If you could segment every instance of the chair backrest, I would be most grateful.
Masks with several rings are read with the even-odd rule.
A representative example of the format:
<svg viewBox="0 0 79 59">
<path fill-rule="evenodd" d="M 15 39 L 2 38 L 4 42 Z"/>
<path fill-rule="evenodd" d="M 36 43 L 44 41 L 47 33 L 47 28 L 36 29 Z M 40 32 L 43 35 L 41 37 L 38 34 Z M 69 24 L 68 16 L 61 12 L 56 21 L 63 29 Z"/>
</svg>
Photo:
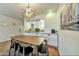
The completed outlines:
<svg viewBox="0 0 79 59">
<path fill-rule="evenodd" d="M 26 47 L 25 48 L 25 55 L 27 55 L 33 52 L 33 48 L 30 46 Z"/>
<path fill-rule="evenodd" d="M 19 52 L 23 54 L 23 48 L 20 44 L 19 51 Z"/>
<path fill-rule="evenodd" d="M 19 51 L 22 55 L 23 53 L 23 49 L 24 51 L 24 55 L 29 55 L 32 51 L 33 53 L 33 49 L 32 45 L 23 43 L 20 43 Z"/>
<path fill-rule="evenodd" d="M 18 49 L 18 45 L 19 46 L 21 45 L 19 43 L 15 43 L 15 51 L 19 50 Z"/>
<path fill-rule="evenodd" d="M 46 42 L 43 42 L 41 45 L 37 46 L 37 51 L 41 53 L 46 53 Z"/>
</svg>

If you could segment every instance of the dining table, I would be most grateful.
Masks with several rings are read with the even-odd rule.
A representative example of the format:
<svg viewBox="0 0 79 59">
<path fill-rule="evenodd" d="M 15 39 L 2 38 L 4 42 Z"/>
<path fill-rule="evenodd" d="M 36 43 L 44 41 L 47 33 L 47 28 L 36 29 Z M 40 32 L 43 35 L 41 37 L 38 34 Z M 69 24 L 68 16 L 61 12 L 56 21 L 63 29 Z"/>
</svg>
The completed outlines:
<svg viewBox="0 0 79 59">
<path fill-rule="evenodd" d="M 40 36 L 36 36 L 28 35 L 15 35 L 17 36 L 12 36 L 11 39 L 11 47 L 12 47 L 13 44 L 17 43 L 16 42 L 23 46 L 24 47 L 29 46 L 33 47 L 34 52 L 33 50 L 34 55 L 36 53 L 37 56 L 37 46 L 41 45 L 44 41 L 45 40 L 44 37 Z M 18 46 L 18 53 L 16 54 L 15 51 L 16 48 L 15 45 L 13 47 L 14 49 L 13 55 L 19 55 L 17 54 L 19 54 L 19 50 L 20 48 Z M 25 52 L 23 49 L 23 54 L 22 54 L 24 57 L 24 52 Z M 9 55 L 11 55 L 11 51 L 10 52 Z M 10 50 L 12 49 L 10 47 Z"/>
</svg>

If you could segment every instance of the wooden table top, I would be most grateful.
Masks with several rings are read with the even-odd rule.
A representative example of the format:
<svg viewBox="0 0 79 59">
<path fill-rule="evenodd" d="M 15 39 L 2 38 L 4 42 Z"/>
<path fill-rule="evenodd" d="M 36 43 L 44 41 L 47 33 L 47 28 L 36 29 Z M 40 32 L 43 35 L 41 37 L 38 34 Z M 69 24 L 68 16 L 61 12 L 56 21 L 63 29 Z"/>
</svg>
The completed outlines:
<svg viewBox="0 0 79 59">
<path fill-rule="evenodd" d="M 19 41 L 26 43 L 32 44 L 35 45 L 40 45 L 44 40 L 44 38 L 39 36 L 32 36 L 22 35 L 19 35 L 15 36 L 11 37 L 11 38 L 16 40 Z"/>
</svg>

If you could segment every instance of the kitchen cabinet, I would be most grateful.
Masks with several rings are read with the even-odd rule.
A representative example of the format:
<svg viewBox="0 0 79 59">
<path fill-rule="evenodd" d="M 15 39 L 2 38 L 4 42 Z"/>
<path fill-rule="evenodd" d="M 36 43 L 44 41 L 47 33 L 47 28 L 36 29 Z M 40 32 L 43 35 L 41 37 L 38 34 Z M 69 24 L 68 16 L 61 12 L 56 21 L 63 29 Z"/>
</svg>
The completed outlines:
<svg viewBox="0 0 79 59">
<path fill-rule="evenodd" d="M 52 33 L 40 32 L 27 32 L 25 33 L 24 34 L 24 35 L 28 35 L 35 36 L 42 36 L 46 39 L 44 40 L 47 40 L 48 44 L 49 45 L 58 47 L 58 33 Z"/>
</svg>

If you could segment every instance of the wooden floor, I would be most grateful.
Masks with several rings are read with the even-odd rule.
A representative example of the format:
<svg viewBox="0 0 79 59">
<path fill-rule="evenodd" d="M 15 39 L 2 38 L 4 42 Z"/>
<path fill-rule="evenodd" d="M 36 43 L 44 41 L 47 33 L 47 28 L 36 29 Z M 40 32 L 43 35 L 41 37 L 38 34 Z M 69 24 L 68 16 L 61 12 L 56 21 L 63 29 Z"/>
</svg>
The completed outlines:
<svg viewBox="0 0 79 59">
<path fill-rule="evenodd" d="M 51 46 L 48 45 L 49 55 L 50 56 L 60 56 L 59 52 L 57 47 Z"/>
<path fill-rule="evenodd" d="M 2 53 L 3 53 L 8 50 L 9 50 L 11 42 L 9 41 L 5 41 L 7 42 L 0 42 L 0 56 L 1 54 Z M 48 45 L 49 55 L 50 56 L 59 56 L 60 55 L 58 49 L 58 48 L 51 46 Z"/>
</svg>

